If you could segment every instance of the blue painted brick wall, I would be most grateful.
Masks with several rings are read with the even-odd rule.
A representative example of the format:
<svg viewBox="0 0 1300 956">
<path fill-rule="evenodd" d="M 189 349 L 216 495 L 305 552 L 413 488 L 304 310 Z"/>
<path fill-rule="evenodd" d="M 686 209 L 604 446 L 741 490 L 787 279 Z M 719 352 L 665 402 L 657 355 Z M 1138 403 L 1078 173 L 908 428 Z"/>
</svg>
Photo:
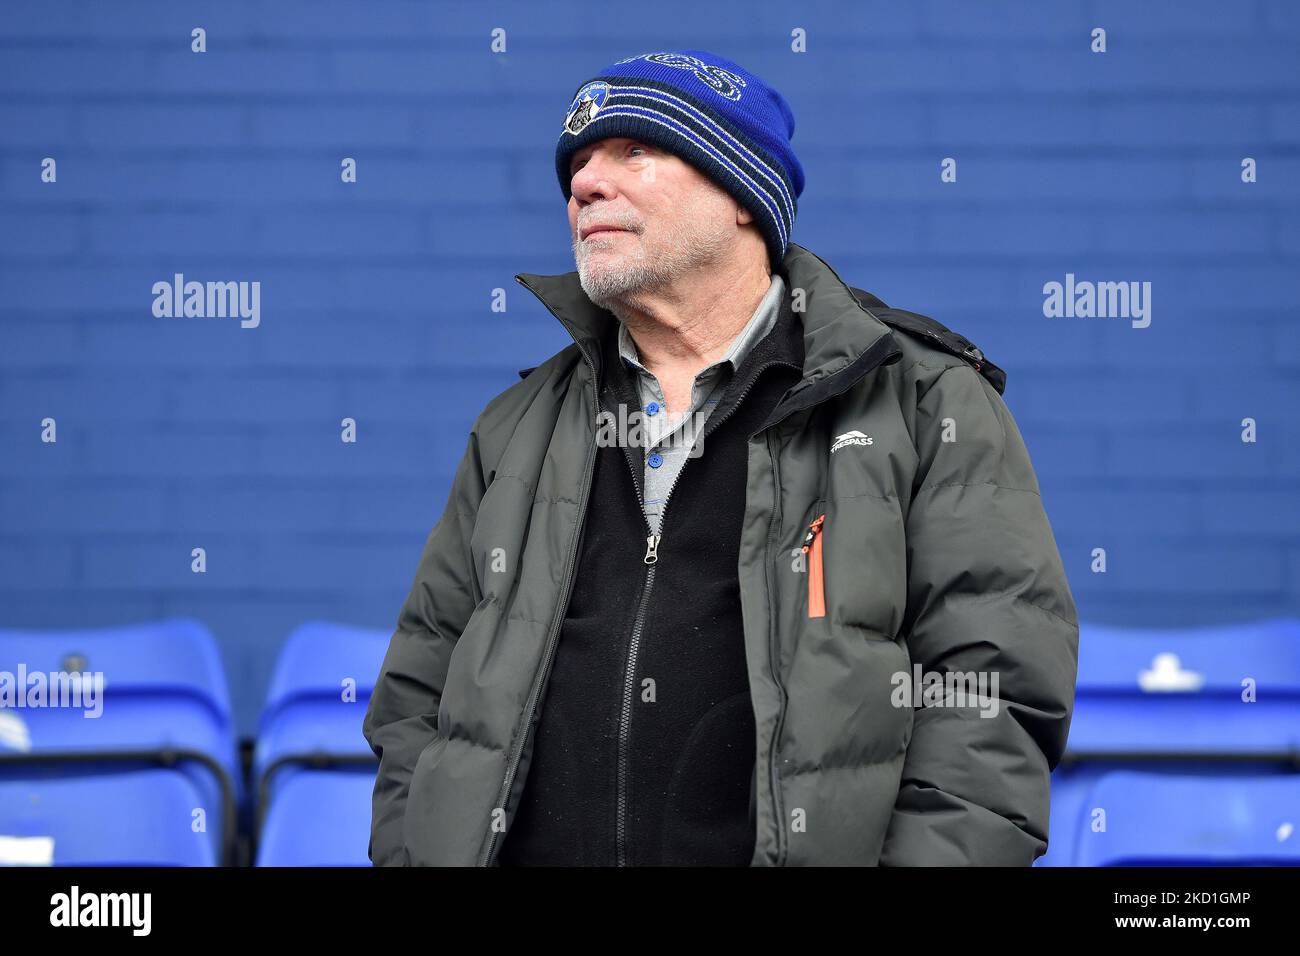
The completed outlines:
<svg viewBox="0 0 1300 956">
<path fill-rule="evenodd" d="M 796 147 L 809 174 L 794 237 L 889 303 L 932 315 L 974 339 L 1010 373 L 1006 397 L 1027 439 L 1084 619 L 1111 623 L 1188 625 L 1300 612 L 1300 216 L 1300 5 L 1281 0 L 1157 2 L 663 3 L 654 4 L 341 2 L 6 2 L 0 22 L 0 626 L 98 627 L 181 613 L 206 620 L 222 642 L 242 732 L 252 733 L 276 649 L 294 624 L 317 617 L 390 629 L 476 413 L 490 397 L 568 341 L 561 328 L 511 276 L 572 269 L 564 211 L 550 160 L 562 112 L 578 82 L 610 61 L 648 49 L 702 46 L 740 61 L 785 91 L 797 115 Z M 192 279 L 261 281 L 263 325 L 242 330 L 234 320 L 155 320 L 150 286 L 177 271 Z M 1081 279 L 1152 281 L 1153 322 L 1043 318 L 1042 284 L 1070 273 Z M 339 443 L 339 419 L 358 419 L 360 442 Z M 359 182 L 339 182 L 341 157 L 358 158 Z M 208 549 L 208 574 L 189 572 L 191 547 Z M 1240 442 L 1241 418 L 1259 420 L 1259 443 Z M 207 28 L 208 53 L 188 51 L 193 26 Z M 58 444 L 38 441 L 44 417 L 58 419 Z M 58 184 L 39 181 L 43 157 L 58 159 Z M 1243 156 L 1259 161 L 1258 183 L 1239 181 Z M 1089 52 L 1089 31 L 1107 29 L 1108 53 Z M 1107 574 L 1089 572 L 1094 547 L 1108 549 Z M 942 158 L 958 160 L 958 182 L 939 182 Z M 506 289 L 508 313 L 490 312 L 491 289 Z M 807 31 L 807 53 L 790 52 L 792 29 Z M 494 27 L 506 29 L 507 53 L 490 52 Z"/>
</svg>

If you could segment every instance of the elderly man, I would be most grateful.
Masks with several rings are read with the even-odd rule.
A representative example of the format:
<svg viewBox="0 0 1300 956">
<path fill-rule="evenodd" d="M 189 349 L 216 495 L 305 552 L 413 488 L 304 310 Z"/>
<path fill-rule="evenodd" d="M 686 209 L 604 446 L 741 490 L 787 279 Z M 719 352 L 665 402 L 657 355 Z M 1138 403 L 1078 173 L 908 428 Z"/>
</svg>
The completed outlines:
<svg viewBox="0 0 1300 956">
<path fill-rule="evenodd" d="M 1028 865 L 1046 850 L 1050 772 L 1062 756 L 1072 709 L 1078 635 L 1076 611 L 1024 443 L 1001 396 L 1006 377 L 968 340 L 926 317 L 888 307 L 790 239 L 805 174 L 790 145 L 795 121 L 782 95 L 739 65 L 702 50 L 630 56 L 580 86 L 564 119 L 555 162 L 568 207 L 577 271 L 558 276 L 518 275 L 575 340 L 486 405 L 473 427 L 444 513 L 428 538 L 362 727 L 379 760 L 369 855 L 379 865 Z"/>
</svg>

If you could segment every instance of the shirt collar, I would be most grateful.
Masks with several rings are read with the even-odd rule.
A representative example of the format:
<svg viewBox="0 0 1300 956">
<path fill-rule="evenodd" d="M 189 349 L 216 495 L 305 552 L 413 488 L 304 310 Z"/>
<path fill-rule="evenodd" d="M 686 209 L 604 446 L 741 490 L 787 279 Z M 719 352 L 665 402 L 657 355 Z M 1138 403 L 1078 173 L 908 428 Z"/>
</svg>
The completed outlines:
<svg viewBox="0 0 1300 956">
<path fill-rule="evenodd" d="M 701 372 L 702 374 L 728 362 L 733 372 L 739 368 L 755 344 L 766 336 L 776 321 L 784 289 L 784 281 L 779 274 L 773 272 L 769 288 L 750 319 L 732 341 L 726 354 Z M 639 353 L 626 324 L 619 322 L 618 345 L 620 356 L 641 372 L 651 374 L 640 362 Z"/>
</svg>

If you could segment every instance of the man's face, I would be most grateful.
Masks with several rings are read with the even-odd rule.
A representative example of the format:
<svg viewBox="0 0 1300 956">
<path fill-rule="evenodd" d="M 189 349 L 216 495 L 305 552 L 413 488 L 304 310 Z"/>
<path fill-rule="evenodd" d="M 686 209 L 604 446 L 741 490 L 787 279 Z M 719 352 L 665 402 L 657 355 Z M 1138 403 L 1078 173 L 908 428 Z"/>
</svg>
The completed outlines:
<svg viewBox="0 0 1300 956">
<path fill-rule="evenodd" d="M 584 292 L 598 305 L 622 296 L 664 288 L 719 259 L 743 225 L 752 222 L 752 216 L 721 188 L 689 163 L 658 147 L 628 138 L 609 138 L 587 145 L 573 154 L 570 165 L 572 194 L 568 208 L 575 260 Z"/>
</svg>

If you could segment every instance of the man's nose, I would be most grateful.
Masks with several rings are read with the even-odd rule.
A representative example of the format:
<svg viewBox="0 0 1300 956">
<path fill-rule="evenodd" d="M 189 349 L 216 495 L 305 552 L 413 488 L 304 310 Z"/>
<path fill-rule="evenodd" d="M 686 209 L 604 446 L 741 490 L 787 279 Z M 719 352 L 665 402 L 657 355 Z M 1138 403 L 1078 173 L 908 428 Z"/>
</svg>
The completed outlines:
<svg viewBox="0 0 1300 956">
<path fill-rule="evenodd" d="M 602 198 L 608 200 L 617 197 L 617 187 L 613 180 L 611 163 L 605 157 L 602 151 L 595 151 L 584 163 L 571 179 L 571 192 L 581 205 Z"/>
</svg>

